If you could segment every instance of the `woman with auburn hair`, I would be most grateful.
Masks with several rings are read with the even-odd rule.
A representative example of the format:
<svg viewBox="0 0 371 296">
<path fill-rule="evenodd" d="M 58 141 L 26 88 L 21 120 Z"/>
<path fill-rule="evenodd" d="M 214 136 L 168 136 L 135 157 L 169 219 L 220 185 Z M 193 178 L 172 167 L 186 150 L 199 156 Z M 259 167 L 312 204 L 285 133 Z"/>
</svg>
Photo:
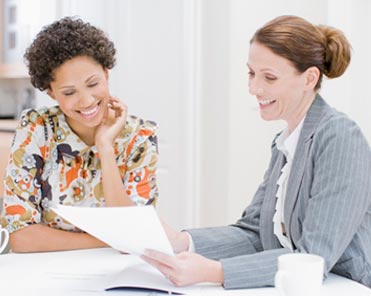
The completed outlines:
<svg viewBox="0 0 371 296">
<path fill-rule="evenodd" d="M 348 67 L 351 57 L 351 47 L 343 33 L 334 28 L 326 26 L 316 26 L 297 16 L 281 16 L 272 20 L 256 31 L 251 40 L 248 58 L 248 84 L 250 93 L 256 97 L 263 120 L 284 120 L 288 126 L 274 138 L 271 148 L 271 160 L 261 184 L 258 188 L 252 201 L 235 224 L 229 226 L 187 230 L 179 232 L 164 224 L 174 250 L 178 254 L 174 257 L 152 250 L 147 250 L 143 258 L 156 267 L 176 285 L 186 285 L 201 282 L 219 282 L 227 289 L 272 286 L 277 268 L 277 257 L 286 253 L 309 253 L 321 255 L 325 260 L 324 277 L 330 272 L 350 278 L 371 288 L 371 149 L 359 127 L 346 115 L 329 106 L 319 93 L 323 76 L 334 78 L 341 76 Z"/>
</svg>

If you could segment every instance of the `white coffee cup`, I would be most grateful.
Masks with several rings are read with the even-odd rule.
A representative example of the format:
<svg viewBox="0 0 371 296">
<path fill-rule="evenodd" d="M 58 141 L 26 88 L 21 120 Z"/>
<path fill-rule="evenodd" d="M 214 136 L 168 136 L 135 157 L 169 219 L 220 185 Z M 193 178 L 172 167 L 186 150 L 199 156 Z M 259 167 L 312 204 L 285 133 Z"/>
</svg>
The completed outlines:
<svg viewBox="0 0 371 296">
<path fill-rule="evenodd" d="M 7 246 L 9 241 L 9 235 L 8 231 L 4 228 L 1 228 L 1 224 L 0 226 L 0 254 L 3 253 Z"/>
<path fill-rule="evenodd" d="M 275 283 L 276 289 L 281 296 L 319 296 L 323 280 L 324 260 L 321 256 L 311 254 L 297 253 L 290 253 L 278 257 L 278 270 L 275 277 Z"/>
</svg>

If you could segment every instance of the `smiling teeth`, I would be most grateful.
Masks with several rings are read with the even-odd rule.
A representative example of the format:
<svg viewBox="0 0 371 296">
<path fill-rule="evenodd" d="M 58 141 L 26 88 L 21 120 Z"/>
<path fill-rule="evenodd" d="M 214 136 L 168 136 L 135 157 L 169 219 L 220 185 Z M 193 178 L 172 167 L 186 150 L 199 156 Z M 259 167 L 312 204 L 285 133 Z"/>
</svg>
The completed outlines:
<svg viewBox="0 0 371 296">
<path fill-rule="evenodd" d="M 258 102 L 260 103 L 259 104 L 263 105 L 267 105 L 275 101 L 273 100 L 262 100 Z"/>
<path fill-rule="evenodd" d="M 87 116 L 94 114 L 97 110 L 98 109 L 98 105 L 96 105 L 96 107 L 91 110 L 87 111 L 80 111 L 81 114 Z"/>
</svg>

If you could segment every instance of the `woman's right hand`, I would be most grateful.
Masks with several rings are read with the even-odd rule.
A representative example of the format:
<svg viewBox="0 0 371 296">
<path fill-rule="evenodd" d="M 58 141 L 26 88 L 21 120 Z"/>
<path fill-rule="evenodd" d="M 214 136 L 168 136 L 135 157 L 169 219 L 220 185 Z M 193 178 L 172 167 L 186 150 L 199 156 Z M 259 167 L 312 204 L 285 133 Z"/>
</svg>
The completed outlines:
<svg viewBox="0 0 371 296">
<path fill-rule="evenodd" d="M 112 147 L 117 137 L 124 129 L 126 124 L 127 112 L 127 107 L 119 98 L 111 97 L 106 99 L 105 106 L 106 109 L 101 124 L 97 127 L 95 135 L 95 144 L 98 148 L 98 149 L 108 145 Z"/>
<path fill-rule="evenodd" d="M 175 256 L 166 254 L 158 251 L 146 249 L 141 258 L 145 261 L 155 267 L 176 286 L 184 286 L 204 282 L 213 282 L 222 284 L 224 281 L 224 277 L 221 262 L 209 259 L 195 253 L 185 252 L 180 253 Z"/>
<path fill-rule="evenodd" d="M 177 253 L 188 251 L 189 247 L 189 237 L 187 233 L 186 232 L 178 231 L 173 228 L 161 219 L 160 219 L 166 234 L 172 246 L 174 252 Z"/>
</svg>

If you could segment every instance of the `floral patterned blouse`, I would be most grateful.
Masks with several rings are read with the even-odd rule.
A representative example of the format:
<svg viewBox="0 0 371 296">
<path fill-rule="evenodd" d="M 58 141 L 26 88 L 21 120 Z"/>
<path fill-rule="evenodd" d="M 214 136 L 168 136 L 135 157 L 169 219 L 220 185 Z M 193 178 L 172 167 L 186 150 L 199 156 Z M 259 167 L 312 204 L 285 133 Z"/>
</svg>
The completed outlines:
<svg viewBox="0 0 371 296">
<path fill-rule="evenodd" d="M 87 146 L 73 131 L 67 123 L 64 115 L 58 106 L 47 108 L 26 110 L 22 113 L 12 146 L 11 153 L 4 181 L 5 186 L 3 210 L 1 214 L 1 224 L 11 232 L 36 223 L 42 223 L 54 228 L 75 231 L 80 231 L 55 213 L 49 208 L 54 204 L 58 204 L 89 207 L 103 207 L 105 203 L 103 194 L 100 157 L 95 146 Z M 114 148 L 117 164 L 128 195 L 138 205 L 155 202 L 159 193 L 156 183 L 156 168 L 158 156 L 156 131 L 157 126 L 154 122 L 146 121 L 132 116 L 128 116 L 125 128 L 115 141 Z"/>
</svg>

